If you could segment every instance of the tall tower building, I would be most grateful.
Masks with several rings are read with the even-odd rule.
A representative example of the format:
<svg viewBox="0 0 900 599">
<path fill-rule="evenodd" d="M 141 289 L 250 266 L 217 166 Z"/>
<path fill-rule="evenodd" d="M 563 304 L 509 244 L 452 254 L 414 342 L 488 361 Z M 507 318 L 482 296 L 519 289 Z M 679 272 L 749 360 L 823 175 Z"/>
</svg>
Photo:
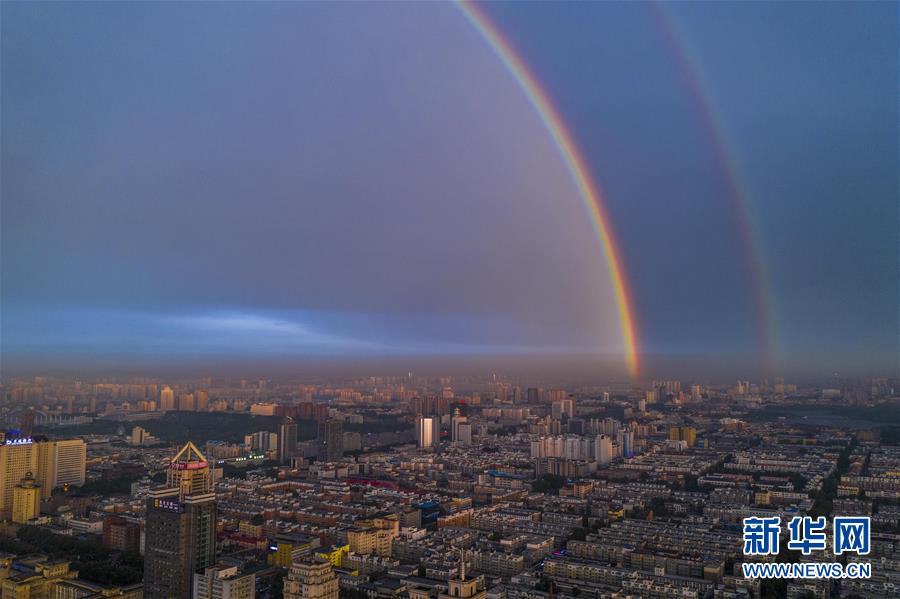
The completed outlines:
<svg viewBox="0 0 900 599">
<path fill-rule="evenodd" d="M 339 583 L 330 562 L 322 558 L 316 558 L 307 558 L 293 561 L 289 572 L 284 581 L 284 590 L 283 595 L 284 599 L 339 599 Z"/>
<path fill-rule="evenodd" d="M 437 417 L 428 417 L 418 416 L 416 420 L 416 436 L 418 447 L 423 448 L 437 448 L 440 443 L 440 419 Z"/>
<path fill-rule="evenodd" d="M 216 507 L 210 470 L 207 460 L 194 444 L 189 442 L 170 460 L 166 486 L 152 489 L 147 502 L 144 583 L 144 599 L 191 599 L 194 574 L 214 565 L 216 554 Z"/>
<path fill-rule="evenodd" d="M 167 385 L 163 387 L 160 393 L 160 411 L 165 412 L 175 410 L 176 405 L 175 402 L 175 395 L 173 390 Z"/>
<path fill-rule="evenodd" d="M 691 397 L 692 401 L 699 401 L 702 397 L 702 387 L 698 384 L 693 384 L 691 387 Z"/>
<path fill-rule="evenodd" d="M 551 416 L 555 419 L 561 419 L 564 415 L 571 419 L 575 416 L 574 401 L 573 399 L 560 399 L 552 402 L 551 407 Z"/>
<path fill-rule="evenodd" d="M 468 422 L 467 417 L 461 415 L 459 408 L 455 408 L 453 416 L 451 420 L 451 431 L 452 441 L 457 444 L 466 445 L 470 445 L 472 441 L 471 426 Z"/>
<path fill-rule="evenodd" d="M 612 440 L 609 436 L 600 434 L 595 439 L 595 458 L 598 463 L 603 466 L 609 465 L 613 455 Z"/>
<path fill-rule="evenodd" d="M 63 440 L 43 441 L 36 442 L 38 464 L 36 472 L 36 477 L 41 487 L 43 500 L 49 498 L 53 489 L 69 486 L 80 486 L 85 483 L 86 461 L 86 445 L 83 439 L 67 439 Z"/>
<path fill-rule="evenodd" d="M 634 434 L 632 430 L 620 429 L 617 434 L 618 445 L 622 453 L 622 457 L 628 458 L 634 456 Z"/>
<path fill-rule="evenodd" d="M 26 523 L 33 518 L 37 517 L 40 511 L 40 502 L 41 496 L 40 487 L 35 480 L 31 473 L 29 472 L 13 490 L 12 513 L 12 521 L 16 523 Z"/>
<path fill-rule="evenodd" d="M 49 498 L 53 489 L 68 485 L 77 486 L 83 485 L 85 481 L 86 455 L 86 445 L 82 439 L 55 440 L 51 441 L 41 437 L 36 438 L 17 436 L 8 436 L 4 433 L 0 437 L 0 518 L 10 518 L 12 508 L 13 490 L 26 476 L 34 478 L 42 499 Z"/>
<path fill-rule="evenodd" d="M 211 476 L 208 461 L 193 443 L 188 442 L 170 461 L 167 473 L 167 481 L 166 488 L 178 490 L 181 498 L 188 495 L 205 494 L 211 493 L 213 489 Z"/>
<path fill-rule="evenodd" d="M 279 428 L 278 439 L 278 454 L 279 460 L 282 464 L 289 463 L 292 457 L 295 455 L 297 442 L 297 424 L 292 418 L 287 418 L 281 424 Z"/>
<path fill-rule="evenodd" d="M 199 390 L 196 395 L 196 410 L 199 412 L 204 412 L 208 411 L 209 401 L 209 396 L 208 391 L 204 390 Z"/>
<path fill-rule="evenodd" d="M 38 463 L 38 447 L 30 437 L 7 437 L 4 433 L 0 438 L 0 519 L 7 519 L 12 516 L 13 504 L 13 493 L 16 486 L 26 477 L 37 471 Z"/>
<path fill-rule="evenodd" d="M 343 458 L 343 426 L 342 422 L 330 419 L 318 422 L 317 440 L 318 446 L 317 455 L 319 460 L 328 461 L 335 461 Z"/>
<path fill-rule="evenodd" d="M 179 411 L 188 411 L 192 412 L 196 411 L 196 399 L 193 393 L 186 393 L 179 396 L 177 406 Z"/>
</svg>

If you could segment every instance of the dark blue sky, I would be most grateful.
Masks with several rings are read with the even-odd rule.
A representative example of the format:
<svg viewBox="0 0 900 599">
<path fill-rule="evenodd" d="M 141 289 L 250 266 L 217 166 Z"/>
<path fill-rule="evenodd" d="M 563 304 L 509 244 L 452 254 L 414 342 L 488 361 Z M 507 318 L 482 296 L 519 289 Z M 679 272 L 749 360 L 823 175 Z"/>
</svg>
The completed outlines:
<svg viewBox="0 0 900 599">
<path fill-rule="evenodd" d="M 546 131 L 508 72 L 458 10 L 449 4 L 339 4 L 2 3 L 2 351 L 6 366 L 132 355 L 147 359 L 176 355 L 251 357 L 622 352 L 606 265 L 571 181 Z M 616 3 L 501 3 L 486 8 L 551 94 L 603 188 L 632 290 L 642 349 L 649 355 L 715 357 L 737 374 L 761 365 L 755 285 L 705 106 L 712 106 L 745 189 L 757 254 L 764 264 L 777 346 L 775 370 L 895 372 L 898 358 L 898 72 L 897 5 L 888 3 L 674 3 L 663 6 Z M 665 28 L 680 32 L 677 43 L 693 55 L 704 98 L 698 97 Z"/>
</svg>

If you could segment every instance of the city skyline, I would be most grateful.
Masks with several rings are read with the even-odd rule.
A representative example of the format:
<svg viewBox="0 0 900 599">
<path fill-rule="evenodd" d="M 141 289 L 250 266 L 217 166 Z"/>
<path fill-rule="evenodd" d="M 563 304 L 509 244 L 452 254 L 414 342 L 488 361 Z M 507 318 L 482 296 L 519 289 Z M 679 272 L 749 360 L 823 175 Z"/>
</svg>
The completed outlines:
<svg viewBox="0 0 900 599">
<path fill-rule="evenodd" d="M 247 364 L 263 369 L 370 364 L 400 369 L 441 364 L 550 364 L 603 378 L 702 371 L 719 380 L 743 376 L 896 375 L 898 366 L 897 156 L 896 5 L 698 4 L 468 5 L 430 4 L 319 5 L 3 4 L 2 356 L 4 375 L 51 370 L 126 371 Z"/>
<path fill-rule="evenodd" d="M 900 588 L 900 2 L 501 2 L 238 2 L 0 2 L 0 599 L 884 599 Z"/>
</svg>

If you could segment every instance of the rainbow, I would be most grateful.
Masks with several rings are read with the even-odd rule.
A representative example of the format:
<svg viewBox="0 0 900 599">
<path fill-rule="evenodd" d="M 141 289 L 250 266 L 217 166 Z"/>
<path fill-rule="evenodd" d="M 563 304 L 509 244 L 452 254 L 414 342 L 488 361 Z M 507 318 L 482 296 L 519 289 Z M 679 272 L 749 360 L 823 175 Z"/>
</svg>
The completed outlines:
<svg viewBox="0 0 900 599">
<path fill-rule="evenodd" d="M 614 292 L 625 352 L 625 358 L 630 374 L 636 377 L 639 371 L 636 325 L 623 267 L 599 187 L 592 178 L 588 167 L 576 142 L 549 96 L 513 46 L 481 8 L 469 0 L 462 0 L 456 4 L 504 64 L 527 97 L 552 138 L 575 184 L 589 216 L 605 257 Z"/>
<path fill-rule="evenodd" d="M 698 110 L 702 117 L 731 201 L 732 217 L 735 222 L 746 268 L 750 278 L 749 287 L 752 291 L 752 301 L 758 326 L 758 344 L 765 370 L 771 372 L 777 362 L 777 332 L 774 299 L 762 249 L 753 212 L 750 207 L 750 191 L 743 178 L 737 157 L 726 131 L 723 117 L 715 108 L 713 89 L 704 73 L 703 64 L 697 51 L 689 44 L 688 40 L 662 2 L 652 2 L 653 13 L 663 37 L 676 61 L 680 77 L 690 91 Z"/>
</svg>

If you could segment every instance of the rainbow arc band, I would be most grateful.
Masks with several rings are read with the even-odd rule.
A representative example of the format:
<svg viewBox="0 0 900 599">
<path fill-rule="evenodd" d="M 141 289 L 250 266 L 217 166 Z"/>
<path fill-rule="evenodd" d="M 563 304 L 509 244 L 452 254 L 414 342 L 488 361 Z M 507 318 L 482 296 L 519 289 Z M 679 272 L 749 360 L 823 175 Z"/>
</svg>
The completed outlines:
<svg viewBox="0 0 900 599">
<path fill-rule="evenodd" d="M 631 375 L 635 378 L 639 372 L 636 325 L 630 295 L 616 242 L 613 236 L 611 224 L 605 209 L 600 188 L 592 178 L 588 167 L 575 140 L 549 96 L 513 46 L 503 35 L 487 14 L 474 2 L 462 0 L 456 4 L 507 68 L 529 100 L 554 142 L 577 188 L 605 257 L 614 292 L 624 348 L 626 364 Z"/>
<path fill-rule="evenodd" d="M 700 52 L 690 43 L 690 39 L 671 12 L 667 2 L 653 2 L 649 5 L 656 24 L 684 83 L 689 90 L 706 130 L 720 172 L 727 187 L 727 195 L 735 224 L 736 236 L 748 276 L 748 286 L 757 324 L 757 344 L 765 371 L 773 372 L 780 358 L 777 311 L 765 254 L 759 232 L 760 228 L 753 211 L 751 190 L 743 175 L 736 147 L 729 137 L 725 119 L 718 109 L 712 84 L 706 74 Z"/>
</svg>

